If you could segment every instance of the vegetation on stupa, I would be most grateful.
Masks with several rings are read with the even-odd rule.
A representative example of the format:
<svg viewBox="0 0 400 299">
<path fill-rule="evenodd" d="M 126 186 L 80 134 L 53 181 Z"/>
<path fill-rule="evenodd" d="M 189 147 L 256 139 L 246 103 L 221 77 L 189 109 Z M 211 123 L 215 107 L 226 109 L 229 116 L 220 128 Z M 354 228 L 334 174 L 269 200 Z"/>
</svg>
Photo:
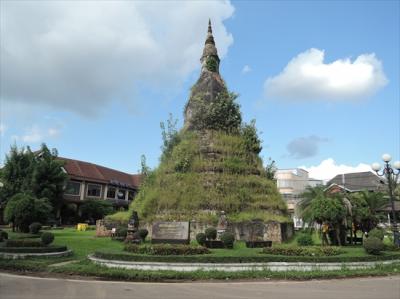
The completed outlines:
<svg viewBox="0 0 400 299">
<path fill-rule="evenodd" d="M 156 219 L 169 220 L 197 220 L 203 222 L 216 222 L 220 211 L 224 211 L 230 221 L 237 222 L 259 219 L 263 220 L 288 221 L 286 214 L 286 205 L 277 190 L 275 182 L 269 178 L 259 155 L 262 148 L 254 120 L 249 124 L 243 123 L 239 105 L 236 101 L 237 95 L 229 91 L 219 73 L 219 60 L 210 25 L 202 58 L 202 68 L 200 77 L 192 88 L 189 100 L 185 107 L 185 123 L 181 130 L 176 130 L 176 123 L 171 116 L 166 125 L 162 122 L 163 150 L 159 167 L 147 175 L 139 193 L 129 209 L 139 212 L 139 218 L 151 221 Z M 113 218 L 127 217 L 130 213 L 115 214 Z"/>
</svg>

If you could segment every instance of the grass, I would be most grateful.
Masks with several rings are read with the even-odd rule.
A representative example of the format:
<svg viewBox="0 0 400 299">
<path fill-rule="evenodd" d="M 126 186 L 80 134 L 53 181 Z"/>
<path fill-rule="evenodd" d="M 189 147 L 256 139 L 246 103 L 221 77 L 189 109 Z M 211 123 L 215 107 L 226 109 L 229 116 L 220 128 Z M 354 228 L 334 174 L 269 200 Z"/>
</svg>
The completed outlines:
<svg viewBox="0 0 400 299">
<path fill-rule="evenodd" d="M 303 280 L 317 278 L 337 278 L 361 276 L 393 275 L 400 274 L 400 264 L 385 266 L 380 265 L 372 269 L 358 270 L 352 270 L 344 269 L 340 271 L 313 271 L 309 272 L 293 271 L 284 272 L 260 271 L 246 271 L 233 273 L 220 271 L 198 271 L 183 273 L 172 271 L 148 271 L 113 269 L 91 263 L 87 258 L 87 255 L 96 251 L 105 251 L 130 255 L 122 251 L 124 245 L 122 242 L 112 241 L 108 238 L 96 238 L 94 230 L 79 232 L 72 228 L 66 228 L 62 230 L 53 230 L 55 237 L 54 245 L 65 245 L 74 252 L 73 256 L 60 258 L 32 258 L 24 260 L 0 260 L 0 270 L 40 272 L 50 275 L 54 273 L 61 273 L 67 275 L 93 276 L 106 279 L 148 281 L 178 280 L 183 279 L 188 280 L 211 279 L 247 279 L 254 278 L 261 279 L 265 278 L 280 279 L 299 279 Z M 204 256 L 220 259 L 238 261 L 237 259 L 248 260 L 256 259 L 262 256 L 260 248 L 246 248 L 244 242 L 236 242 L 234 250 L 224 249 L 212 249 L 212 253 Z M 355 258 L 363 259 L 372 257 L 365 254 L 363 247 L 343 247 L 344 252 L 339 256 L 340 260 Z M 66 261 L 75 261 L 77 262 L 58 266 L 51 266 Z M 21 235 L 17 233 L 9 233 L 10 238 L 16 238 Z M 281 256 L 275 256 L 271 258 L 281 261 L 285 259 Z M 400 251 L 394 253 L 396 258 L 400 257 Z M 385 255 L 394 254 L 390 252 Z"/>
</svg>

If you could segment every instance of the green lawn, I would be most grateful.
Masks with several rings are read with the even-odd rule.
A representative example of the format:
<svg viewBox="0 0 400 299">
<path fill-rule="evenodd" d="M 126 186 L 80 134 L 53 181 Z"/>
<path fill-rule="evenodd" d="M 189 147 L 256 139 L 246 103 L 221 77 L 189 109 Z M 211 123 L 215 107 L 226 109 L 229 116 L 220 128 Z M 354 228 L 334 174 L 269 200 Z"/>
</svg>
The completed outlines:
<svg viewBox="0 0 400 299">
<path fill-rule="evenodd" d="M 87 255 L 96 251 L 101 251 L 112 252 L 120 254 L 130 254 L 123 251 L 124 244 L 106 237 L 101 238 L 95 237 L 95 230 L 89 230 L 84 232 L 78 231 L 73 228 L 66 228 L 62 230 L 52 230 L 55 236 L 54 245 L 65 245 L 75 253 L 72 256 L 63 258 L 33 258 L 25 260 L 4 260 L 0 259 L 0 269 L 16 271 L 27 271 L 51 273 L 57 273 L 102 277 L 110 279 L 136 280 L 147 281 L 178 279 L 224 279 L 257 278 L 300 279 L 346 277 L 373 275 L 382 275 L 399 274 L 400 268 L 399 264 L 388 266 L 378 266 L 373 269 L 360 270 L 352 271 L 344 269 L 341 271 L 330 271 L 294 272 L 294 271 L 279 273 L 268 271 L 248 271 L 235 273 L 221 272 L 210 272 L 198 271 L 187 273 L 181 273 L 170 271 L 144 271 L 117 269 L 109 269 L 92 263 L 87 259 Z M 236 242 L 233 250 L 227 249 L 212 249 L 210 254 L 197 257 L 211 256 L 215 259 L 220 258 L 230 260 L 239 257 L 251 259 L 255 259 L 267 255 L 261 254 L 261 248 L 256 249 L 246 248 L 244 242 Z M 343 253 L 335 257 L 341 260 L 346 260 L 346 258 L 365 257 L 369 258 L 361 246 L 356 246 L 352 247 L 343 247 Z M 29 237 L 30 235 L 9 232 L 10 238 Z M 392 252 L 383 254 L 395 254 L 396 258 L 400 258 L 400 251 L 395 253 Z M 296 238 L 287 243 L 287 246 L 294 245 Z M 73 261 L 74 263 L 59 265 L 58 264 L 67 261 Z M 275 255 L 275 259 L 281 259 L 283 258 Z"/>
</svg>

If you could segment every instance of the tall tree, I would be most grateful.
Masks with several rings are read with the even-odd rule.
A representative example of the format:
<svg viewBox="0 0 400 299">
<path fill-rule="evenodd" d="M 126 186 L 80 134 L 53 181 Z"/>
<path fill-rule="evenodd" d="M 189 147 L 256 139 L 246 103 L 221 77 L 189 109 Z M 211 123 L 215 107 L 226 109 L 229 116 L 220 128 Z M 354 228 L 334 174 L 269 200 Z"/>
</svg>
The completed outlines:
<svg viewBox="0 0 400 299">
<path fill-rule="evenodd" d="M 62 169 L 64 164 L 61 160 L 57 159 L 58 153 L 54 148 L 51 152 L 44 143 L 42 144 L 38 155 L 37 156 L 35 166 L 32 177 L 32 193 L 38 198 L 47 198 L 53 207 L 56 218 L 58 218 L 60 209 L 62 205 L 62 201 L 65 183 L 66 183 L 67 177 L 66 173 Z"/>
</svg>

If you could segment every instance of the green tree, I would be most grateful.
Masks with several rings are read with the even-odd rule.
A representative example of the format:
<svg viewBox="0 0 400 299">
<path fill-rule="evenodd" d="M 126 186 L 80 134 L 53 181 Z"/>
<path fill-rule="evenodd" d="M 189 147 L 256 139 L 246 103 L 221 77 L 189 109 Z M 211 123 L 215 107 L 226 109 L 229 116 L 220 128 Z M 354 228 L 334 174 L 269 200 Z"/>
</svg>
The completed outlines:
<svg viewBox="0 0 400 299">
<path fill-rule="evenodd" d="M 308 186 L 306 189 L 300 196 L 302 198 L 298 205 L 299 212 L 301 217 L 305 223 L 311 223 L 313 220 L 312 210 L 311 205 L 313 200 L 319 197 L 325 196 L 324 190 L 325 186 L 320 186 L 312 187 Z"/>
<path fill-rule="evenodd" d="M 29 232 L 29 225 L 34 222 L 46 223 L 51 213 L 51 206 L 46 199 L 37 199 L 30 194 L 22 193 L 18 193 L 11 198 L 7 203 L 4 213 L 4 218 L 6 222 L 11 222 L 14 230 L 15 228 L 20 231 L 25 232 Z"/>
<path fill-rule="evenodd" d="M 12 145 L 10 151 L 6 156 L 4 166 L 1 171 L 0 174 L 1 175 L 0 180 L 3 184 L 3 187 L 1 189 L 1 195 L 0 202 L 5 204 L 13 195 L 24 192 L 30 191 L 32 183 L 32 179 L 35 166 L 36 162 L 33 154 L 29 147 L 25 148 L 23 146 L 20 150 L 16 145 Z"/>
<path fill-rule="evenodd" d="M 91 222 L 104 218 L 106 215 L 111 214 L 114 210 L 111 203 L 107 201 L 90 200 L 86 200 L 80 207 L 81 217 L 84 220 L 88 220 Z"/>
<path fill-rule="evenodd" d="M 380 220 L 385 217 L 379 210 L 388 204 L 388 200 L 385 198 L 383 193 L 379 192 L 375 192 L 361 191 L 349 195 L 349 199 L 352 204 L 352 220 L 354 224 L 358 227 L 364 232 L 368 232 L 377 226 Z"/>
<path fill-rule="evenodd" d="M 63 203 L 63 195 L 64 189 L 67 179 L 67 175 L 62 169 L 64 162 L 58 159 L 57 160 L 58 153 L 54 148 L 51 152 L 44 143 L 43 145 L 42 143 L 39 155 L 37 157 L 34 170 L 33 172 L 31 189 L 34 195 L 38 198 L 47 198 L 53 206 L 55 217 L 59 218 L 60 209 Z"/>
<path fill-rule="evenodd" d="M 277 169 L 276 164 L 275 166 L 275 161 L 270 158 L 269 157 L 268 162 L 265 168 L 266 177 L 271 180 L 275 181 L 276 180 L 275 176 Z"/>
<path fill-rule="evenodd" d="M 162 152 L 162 159 L 167 157 L 171 154 L 173 147 L 179 143 L 180 139 L 177 128 L 178 119 L 174 119 L 172 114 L 170 112 L 169 116 L 169 120 L 168 118 L 166 126 L 164 122 L 159 123 L 162 131 L 162 136 L 163 144 L 161 148 Z"/>
</svg>

